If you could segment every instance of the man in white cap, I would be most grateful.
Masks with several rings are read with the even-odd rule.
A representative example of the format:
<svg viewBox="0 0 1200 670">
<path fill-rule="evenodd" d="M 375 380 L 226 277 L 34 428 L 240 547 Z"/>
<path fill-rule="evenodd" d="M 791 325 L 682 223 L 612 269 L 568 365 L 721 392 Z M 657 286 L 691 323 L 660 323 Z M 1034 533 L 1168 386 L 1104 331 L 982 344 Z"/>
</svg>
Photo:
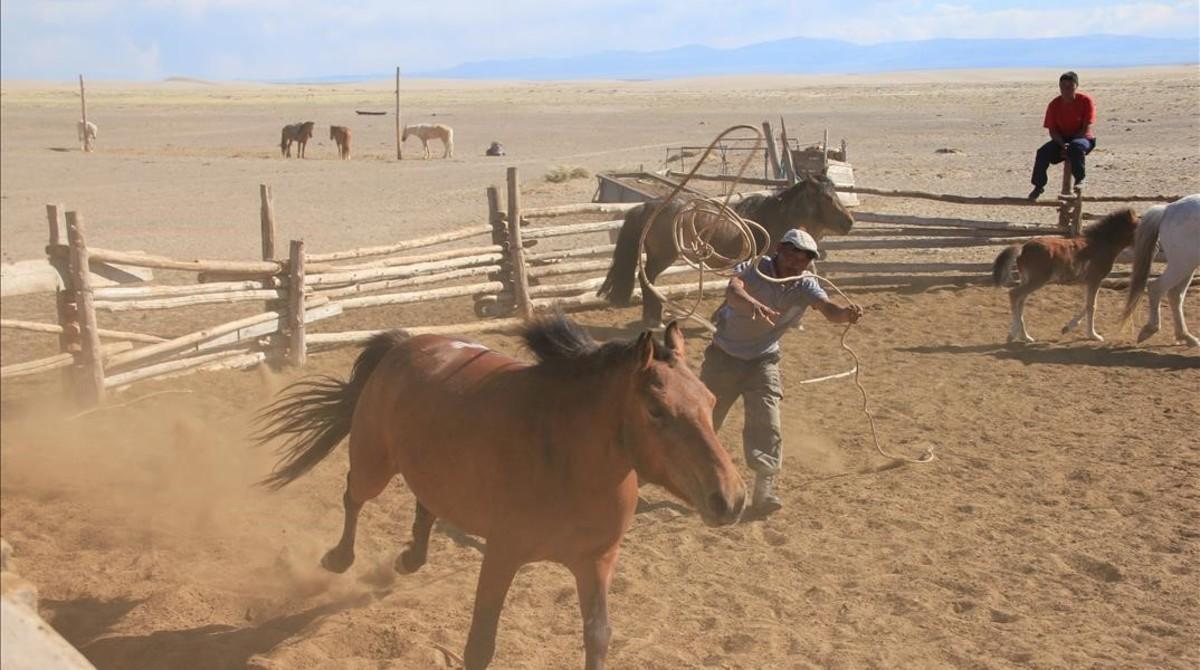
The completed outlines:
<svg viewBox="0 0 1200 670">
<path fill-rule="evenodd" d="M 862 315 L 862 308 L 856 305 L 842 307 L 833 303 L 812 275 L 803 276 L 819 253 L 817 243 L 808 232 L 794 228 L 783 235 L 773 256 L 761 259 L 757 272 L 748 261 L 738 266 L 726 290 L 725 301 L 715 315 L 717 330 L 705 354 L 700 377 L 717 398 L 712 420 L 718 429 L 738 396 L 744 399 L 745 421 L 743 432 L 743 445 L 746 463 L 757 473 L 750 510 L 762 515 L 777 511 L 783 505 L 774 491 L 774 479 L 780 468 L 782 457 L 782 440 L 780 408 L 783 393 L 778 364 L 780 359 L 779 341 L 785 332 L 797 325 L 807 308 L 813 307 L 833 323 L 856 323 Z M 763 276 L 775 279 L 795 279 L 779 283 L 769 281 Z"/>
</svg>

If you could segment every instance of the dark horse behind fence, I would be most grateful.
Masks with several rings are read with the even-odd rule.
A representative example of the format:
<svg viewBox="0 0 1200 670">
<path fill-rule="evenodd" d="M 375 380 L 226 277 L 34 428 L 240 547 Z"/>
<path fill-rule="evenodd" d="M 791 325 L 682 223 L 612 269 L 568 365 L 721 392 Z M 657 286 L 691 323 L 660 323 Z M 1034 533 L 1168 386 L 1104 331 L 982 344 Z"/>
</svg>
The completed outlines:
<svg viewBox="0 0 1200 670">
<path fill-rule="evenodd" d="M 281 155 L 291 158 L 291 146 L 293 142 L 298 143 L 297 156 L 303 159 L 307 141 L 313 137 L 315 122 L 309 121 L 283 126 L 281 133 L 281 144 L 280 142 Z"/>
<path fill-rule="evenodd" d="M 736 203 L 733 209 L 741 217 L 755 221 L 770 234 L 769 248 L 790 228 L 804 228 L 818 240 L 826 234 L 847 234 L 855 222 L 850 213 L 841 202 L 831 181 L 809 175 L 788 188 L 774 195 L 752 195 Z M 617 305 L 628 305 L 632 296 L 638 261 L 638 244 L 647 221 L 662 201 L 656 198 L 629 211 L 620 230 L 609 272 L 597 293 Z M 662 320 L 662 303 L 645 288 L 679 258 L 673 237 L 672 222 L 687 200 L 678 198 L 662 209 L 645 241 L 645 277 L 639 278 L 643 289 L 643 324 L 657 326 Z M 738 231 L 729 226 L 715 226 L 711 229 L 699 231 L 702 236 L 706 236 L 716 252 L 726 257 L 735 257 L 741 249 L 743 237 Z"/>
<path fill-rule="evenodd" d="M 647 331 L 635 341 L 597 345 L 579 326 L 561 317 L 530 325 L 524 340 L 539 362 L 530 365 L 462 339 L 425 335 L 408 338 L 400 331 L 374 336 L 358 356 L 348 382 L 329 378 L 300 382 L 264 411 L 261 441 L 285 436 L 282 461 L 265 482 L 276 489 L 296 480 L 329 455 L 345 436 L 350 435 L 344 530 L 340 542 L 323 557 L 322 566 L 340 574 L 353 564 L 356 527 L 362 505 L 380 494 L 396 473 L 402 476 L 417 499 L 411 541 L 395 561 L 396 571 L 409 574 L 425 564 L 431 530 L 437 517 L 487 540 L 464 657 L 467 670 L 487 667 L 493 655 L 498 621 L 505 596 L 518 569 L 528 562 L 551 561 L 565 565 L 575 576 L 583 619 L 587 668 L 602 668 L 610 639 L 606 596 L 622 537 L 633 521 L 640 481 L 659 484 L 696 509 L 708 525 L 735 523 L 744 507 L 744 485 L 710 422 L 714 399 L 688 365 L 682 332 L 676 324 L 668 325 L 662 345 Z M 505 665 L 520 666 L 520 659 L 508 659 Z"/>
</svg>

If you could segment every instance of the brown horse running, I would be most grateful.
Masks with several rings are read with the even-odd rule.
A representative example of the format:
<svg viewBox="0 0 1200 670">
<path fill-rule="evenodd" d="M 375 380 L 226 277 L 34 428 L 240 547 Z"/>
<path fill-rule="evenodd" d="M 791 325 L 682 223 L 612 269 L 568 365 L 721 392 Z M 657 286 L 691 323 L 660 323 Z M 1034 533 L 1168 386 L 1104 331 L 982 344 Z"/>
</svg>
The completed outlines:
<svg viewBox="0 0 1200 670">
<path fill-rule="evenodd" d="M 1087 338 L 1097 341 L 1104 341 L 1095 329 L 1095 303 L 1102 280 L 1109 274 L 1118 254 L 1133 243 L 1138 218 L 1131 209 L 1123 209 L 1108 215 L 1086 229 L 1081 237 L 1067 238 L 1049 236 L 1033 238 L 1021 245 L 1008 246 L 996 258 L 993 265 L 993 283 L 1000 287 L 1010 273 L 1014 260 L 1020 276 L 1020 284 L 1009 291 L 1012 318 L 1007 341 L 1034 342 L 1026 328 L 1023 316 L 1025 302 L 1032 293 L 1051 281 L 1064 284 L 1085 283 L 1084 304 L 1080 312 L 1062 328 L 1063 335 L 1073 330 L 1086 315 Z"/>
<path fill-rule="evenodd" d="M 281 155 L 291 158 L 291 146 L 293 142 L 298 144 L 297 156 L 303 159 L 307 141 L 313 137 L 315 122 L 309 121 L 284 126 L 281 133 L 281 144 L 280 142 Z"/>
<path fill-rule="evenodd" d="M 665 347 L 646 331 L 635 341 L 597 344 L 577 325 L 561 317 L 529 326 L 524 340 L 539 361 L 529 365 L 463 339 L 426 335 L 409 338 L 399 331 L 373 336 L 357 359 L 348 382 L 328 378 L 300 383 L 264 411 L 261 441 L 287 436 L 280 463 L 264 483 L 276 489 L 294 481 L 328 456 L 347 433 L 350 437 L 344 529 L 340 542 L 323 557 L 322 566 L 340 574 L 353 564 L 356 526 L 362 504 L 379 495 L 398 472 L 417 498 L 411 541 L 395 561 L 396 571 L 409 574 L 425 564 L 431 529 L 437 517 L 487 540 L 464 657 L 467 670 L 487 667 L 493 656 L 500 611 L 516 571 L 528 562 L 551 561 L 565 565 L 575 577 L 583 619 L 587 669 L 603 668 L 611 634 L 607 610 L 607 594 L 622 537 L 632 523 L 640 481 L 658 484 L 695 508 L 708 525 L 734 524 L 744 507 L 744 486 L 710 423 L 714 398 L 687 365 L 682 332 L 674 322 L 665 330 Z"/>
<path fill-rule="evenodd" d="M 351 148 L 351 132 L 348 127 L 342 126 L 330 125 L 330 139 L 335 141 L 339 158 L 343 160 L 349 160 Z"/>
<path fill-rule="evenodd" d="M 818 239 L 827 234 L 847 234 L 853 226 L 853 217 L 838 197 L 833 183 L 825 178 L 807 176 L 794 185 L 774 195 L 752 195 L 736 203 L 733 208 L 739 216 L 755 221 L 769 232 L 771 238 L 762 249 L 770 249 L 790 228 L 803 228 Z M 655 199 L 638 206 L 628 212 L 620 229 L 609 272 L 596 294 L 617 305 L 628 305 L 631 299 L 638 262 L 638 247 L 642 231 L 662 199 Z M 643 324 L 652 327 L 661 324 L 662 304 L 646 287 L 647 282 L 651 283 L 679 258 L 673 235 L 673 220 L 688 199 L 679 197 L 662 209 L 645 241 L 645 277 L 637 277 L 643 289 Z M 718 254 L 729 258 L 738 254 L 743 242 L 741 234 L 730 226 L 713 227 L 700 231 Z"/>
</svg>

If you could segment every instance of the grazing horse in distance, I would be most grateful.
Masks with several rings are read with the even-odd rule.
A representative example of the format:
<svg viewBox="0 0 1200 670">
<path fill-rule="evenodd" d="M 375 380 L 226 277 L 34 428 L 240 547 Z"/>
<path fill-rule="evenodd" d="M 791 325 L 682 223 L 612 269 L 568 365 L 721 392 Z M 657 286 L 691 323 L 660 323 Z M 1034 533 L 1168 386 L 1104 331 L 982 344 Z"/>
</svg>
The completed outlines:
<svg viewBox="0 0 1200 670">
<path fill-rule="evenodd" d="M 381 494 L 395 474 L 401 475 L 416 499 L 412 538 L 393 564 L 397 573 L 413 573 L 426 563 L 431 529 L 438 518 L 486 541 L 464 657 L 466 670 L 485 668 L 492 660 L 501 608 L 516 572 L 529 562 L 551 561 L 565 566 L 574 574 L 583 621 L 586 668 L 603 668 L 610 638 L 607 596 L 623 535 L 633 522 L 640 482 L 658 484 L 691 506 L 710 527 L 735 523 L 745 506 L 745 486 L 710 421 L 715 399 L 689 367 L 681 329 L 674 322 L 667 327 L 662 345 L 647 331 L 634 341 L 598 344 L 579 326 L 561 316 L 529 325 L 523 339 L 539 362 L 527 364 L 464 339 L 431 335 L 408 337 L 398 330 L 373 336 L 358 356 L 347 382 L 327 377 L 298 382 L 261 413 L 260 442 L 284 436 L 281 461 L 263 483 L 273 489 L 287 485 L 315 467 L 349 434 L 349 468 L 343 500 L 345 517 L 341 539 L 320 561 L 325 569 L 342 574 L 352 565 L 359 512 L 365 503 Z"/>
<path fill-rule="evenodd" d="M 349 160 L 351 148 L 351 132 L 348 127 L 342 126 L 330 125 L 330 139 L 334 140 L 337 147 L 339 158 L 343 160 Z"/>
<path fill-rule="evenodd" d="M 1123 209 L 1108 215 L 1086 229 L 1079 238 L 1065 238 L 1053 236 L 1036 237 L 1022 244 L 1009 246 L 998 255 L 993 264 L 993 283 L 999 287 L 1010 274 L 1014 261 L 1020 276 L 1020 284 L 1009 291 L 1012 318 L 1007 341 L 1034 342 L 1026 328 L 1023 316 L 1024 306 L 1028 296 L 1049 282 L 1067 284 L 1084 283 L 1084 304 L 1080 312 L 1063 327 L 1062 334 L 1070 333 L 1086 315 L 1087 338 L 1096 341 L 1104 341 L 1095 329 L 1095 302 L 1102 280 L 1109 274 L 1118 254 L 1133 243 L 1139 219 L 1131 209 Z"/>
<path fill-rule="evenodd" d="M 441 124 L 414 124 L 405 126 L 402 135 L 401 141 L 405 142 L 410 135 L 416 136 L 423 144 L 423 158 L 427 159 L 431 157 L 428 142 L 434 139 L 438 139 L 443 143 L 444 149 L 443 158 L 453 158 L 453 130 L 448 126 Z"/>
<path fill-rule="evenodd" d="M 607 297 L 611 304 L 629 305 L 636 278 L 643 288 L 643 324 L 652 327 L 660 325 L 662 317 L 662 302 L 646 287 L 680 257 L 673 230 L 674 218 L 686 204 L 682 194 L 661 210 L 653 224 L 647 222 L 663 200 L 650 200 L 628 211 L 619 232 L 611 266 L 596 295 Z M 825 178 L 810 175 L 774 195 L 752 194 L 732 206 L 738 216 L 755 221 L 767 231 L 771 237 L 761 249 L 772 248 L 788 229 L 803 228 L 818 239 L 827 234 L 847 234 L 855 221 L 839 198 L 832 182 Z M 696 233 L 721 255 L 729 259 L 739 254 L 743 244 L 742 233 L 730 226 L 700 224 Z M 653 225 L 645 241 L 645 277 L 637 277 L 639 242 L 645 225 Z"/>
<path fill-rule="evenodd" d="M 82 119 L 77 122 L 77 132 L 79 141 L 81 145 L 81 150 L 86 152 L 91 151 L 92 147 L 97 137 L 98 129 L 95 123 L 89 121 L 85 123 Z"/>
<path fill-rule="evenodd" d="M 503 146 L 500 142 L 494 141 L 485 152 L 485 155 L 494 157 L 505 156 L 506 152 Z"/>
<path fill-rule="evenodd" d="M 303 158 L 307 141 L 313 137 L 315 122 L 311 121 L 285 125 L 282 130 L 280 147 L 281 151 L 281 155 L 291 157 L 291 146 L 293 142 L 297 143 L 297 157 Z"/>
<path fill-rule="evenodd" d="M 1183 307 L 1185 295 L 1197 269 L 1200 265 L 1200 193 L 1179 199 L 1171 204 L 1151 207 L 1143 214 L 1135 236 L 1134 249 L 1134 262 L 1127 300 L 1121 323 L 1128 320 L 1139 301 L 1146 285 L 1156 246 L 1160 246 L 1167 261 L 1167 267 L 1158 278 L 1149 282 L 1149 321 L 1138 334 L 1138 342 L 1142 342 L 1157 332 L 1160 326 L 1160 302 L 1165 292 L 1170 298 L 1175 324 L 1175 339 L 1193 347 L 1200 346 L 1200 340 L 1189 332 L 1184 316 Z"/>
</svg>

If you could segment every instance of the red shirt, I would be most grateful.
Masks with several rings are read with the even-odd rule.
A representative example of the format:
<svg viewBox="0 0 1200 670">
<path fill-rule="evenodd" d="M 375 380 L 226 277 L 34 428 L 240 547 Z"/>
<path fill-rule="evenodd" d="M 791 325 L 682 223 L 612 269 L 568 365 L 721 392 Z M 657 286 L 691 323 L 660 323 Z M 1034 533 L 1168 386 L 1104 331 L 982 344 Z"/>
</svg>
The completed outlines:
<svg viewBox="0 0 1200 670">
<path fill-rule="evenodd" d="M 1060 96 L 1053 99 L 1049 104 L 1046 111 L 1044 122 L 1044 128 L 1055 130 L 1066 139 L 1079 137 L 1084 127 L 1088 127 L 1086 138 L 1095 138 L 1090 128 L 1095 121 L 1096 116 L 1094 103 L 1091 97 L 1085 94 L 1077 92 L 1073 101 L 1067 102 Z"/>
</svg>

